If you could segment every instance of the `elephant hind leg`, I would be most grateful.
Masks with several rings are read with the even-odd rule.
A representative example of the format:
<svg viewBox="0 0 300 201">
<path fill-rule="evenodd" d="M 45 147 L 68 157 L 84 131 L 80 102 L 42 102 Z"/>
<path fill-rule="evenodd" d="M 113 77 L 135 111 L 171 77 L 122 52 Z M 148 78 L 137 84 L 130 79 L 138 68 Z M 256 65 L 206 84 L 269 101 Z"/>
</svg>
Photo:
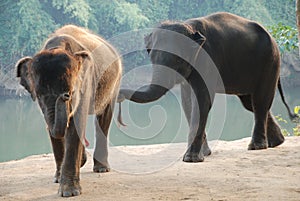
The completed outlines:
<svg viewBox="0 0 300 201">
<path fill-rule="evenodd" d="M 269 111 L 268 116 L 267 133 L 268 142 L 268 146 L 273 148 L 283 143 L 284 141 L 285 140 L 283 135 L 282 134 L 281 130 L 279 126 L 276 122 L 272 114 Z"/>
<path fill-rule="evenodd" d="M 255 121 L 253 133 L 251 142 L 248 147 L 248 150 L 256 150 L 265 149 L 268 147 L 267 136 L 267 120 L 268 113 L 270 106 L 267 106 L 270 104 L 265 103 L 264 100 L 266 98 L 259 97 L 259 95 L 254 95 L 256 96 L 252 96 L 254 115 L 254 119 Z"/>
<path fill-rule="evenodd" d="M 268 112 L 267 125 L 267 133 L 268 147 L 275 147 L 283 143 L 284 141 L 284 137 L 282 134 L 280 127 L 279 127 L 270 111 Z M 251 95 L 245 95 L 243 96 L 239 96 L 240 99 L 244 107 L 248 110 L 252 112 L 253 112 L 252 104 Z"/>
<path fill-rule="evenodd" d="M 110 169 L 108 161 L 108 146 L 107 142 L 108 132 L 111 122 L 113 113 L 113 110 L 114 104 L 109 104 L 101 115 L 96 115 L 95 121 L 96 137 L 96 141 L 94 154 L 93 158 L 94 162 L 93 172 L 108 172 L 111 170 Z"/>
</svg>

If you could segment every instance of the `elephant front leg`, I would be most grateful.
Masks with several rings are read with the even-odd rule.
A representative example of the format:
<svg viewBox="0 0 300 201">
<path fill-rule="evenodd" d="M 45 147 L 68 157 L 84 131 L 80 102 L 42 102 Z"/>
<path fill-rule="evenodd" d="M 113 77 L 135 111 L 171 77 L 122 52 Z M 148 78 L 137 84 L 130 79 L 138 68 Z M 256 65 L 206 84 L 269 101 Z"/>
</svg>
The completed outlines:
<svg viewBox="0 0 300 201">
<path fill-rule="evenodd" d="M 202 132 L 202 136 L 200 133 L 201 132 L 199 128 L 199 132 L 196 135 L 195 134 L 191 143 L 188 143 L 188 149 L 185 154 L 183 160 L 185 162 L 203 162 L 204 160 L 204 156 L 209 156 L 211 153 L 211 151 L 208 145 L 205 131 Z M 192 134 L 190 132 L 189 138 Z"/>
<path fill-rule="evenodd" d="M 201 93 L 196 91 L 196 97 L 198 98 L 192 98 L 192 102 L 191 123 L 190 121 L 191 129 L 188 141 L 188 149 L 185 154 L 183 160 L 185 162 L 200 162 L 204 161 L 204 156 L 206 155 L 210 155 L 211 151 L 208 146 L 206 137 L 205 128 L 209 111 L 210 111 L 211 106 L 211 102 L 209 94 L 205 92 L 205 91 Z"/>
<path fill-rule="evenodd" d="M 61 171 L 61 166 L 63 161 L 64 153 L 64 140 L 62 139 L 56 139 L 54 138 L 50 135 L 51 142 L 53 151 L 56 164 L 56 170 L 54 178 L 54 183 L 59 183 L 60 179 Z"/>
<path fill-rule="evenodd" d="M 192 112 L 196 112 L 192 110 L 193 106 L 192 107 L 193 101 L 192 103 L 193 98 L 195 101 L 195 96 L 190 86 L 187 82 L 183 82 L 181 85 L 181 94 L 182 106 L 190 129 L 189 134 L 188 147 L 190 147 L 194 139 L 195 135 L 195 134 L 197 131 L 197 127 L 199 124 L 197 117 L 198 119 L 199 114 L 192 114 Z M 209 156 L 211 153 L 211 151 L 208 145 L 208 144 L 206 136 L 206 132 L 204 131 L 202 142 L 203 140 L 201 151 L 204 156 Z M 197 104 L 196 100 L 193 104 Z"/>
<path fill-rule="evenodd" d="M 80 139 L 76 131 L 73 121 L 70 122 L 72 122 L 69 127 L 65 136 L 65 154 L 64 159 L 61 170 L 61 177 L 60 181 L 59 194 L 64 197 L 76 196 L 81 194 L 81 187 L 79 182 L 80 180 L 79 175 L 79 171 L 83 161 L 82 158 L 84 151 L 84 147 L 80 140 Z"/>
</svg>

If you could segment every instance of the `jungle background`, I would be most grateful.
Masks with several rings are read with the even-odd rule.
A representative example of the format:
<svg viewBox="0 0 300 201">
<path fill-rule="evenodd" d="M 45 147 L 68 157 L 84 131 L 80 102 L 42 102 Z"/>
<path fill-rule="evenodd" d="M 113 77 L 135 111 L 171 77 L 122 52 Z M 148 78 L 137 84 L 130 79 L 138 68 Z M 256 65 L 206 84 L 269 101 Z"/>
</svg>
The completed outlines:
<svg viewBox="0 0 300 201">
<path fill-rule="evenodd" d="M 0 89 L 15 89 L 17 88 L 14 76 L 14 66 L 17 60 L 24 56 L 32 55 L 41 48 L 41 46 L 47 37 L 56 29 L 66 24 L 74 24 L 85 27 L 102 36 L 106 39 L 110 38 L 124 32 L 150 27 L 155 27 L 160 21 L 167 20 L 184 20 L 190 18 L 204 16 L 219 11 L 227 11 L 259 22 L 266 27 L 276 39 L 282 53 L 282 77 L 286 80 L 288 85 L 299 86 L 300 83 L 298 55 L 294 52 L 289 52 L 297 47 L 297 43 L 295 17 L 295 1 L 291 0 L 199 0 L 166 0 L 162 1 L 154 0 L 112 0 L 108 1 L 104 0 L 78 0 L 74 1 L 66 0 L 9 0 L 0 2 Z M 125 71 L 145 63 L 146 56 L 145 52 L 137 54 L 131 55 L 124 61 Z"/>
</svg>

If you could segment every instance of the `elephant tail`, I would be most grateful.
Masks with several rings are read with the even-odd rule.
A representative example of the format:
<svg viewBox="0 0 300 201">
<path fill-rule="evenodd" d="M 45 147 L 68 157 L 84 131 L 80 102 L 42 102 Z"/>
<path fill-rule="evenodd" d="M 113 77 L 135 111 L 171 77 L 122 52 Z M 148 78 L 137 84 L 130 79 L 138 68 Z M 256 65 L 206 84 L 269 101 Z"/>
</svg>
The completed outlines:
<svg viewBox="0 0 300 201">
<path fill-rule="evenodd" d="M 120 128 L 120 126 L 126 126 L 127 126 L 127 125 L 123 123 L 122 115 L 121 108 L 121 102 L 119 102 L 119 108 L 117 120 Z"/>
<path fill-rule="evenodd" d="M 283 95 L 283 90 L 281 84 L 280 77 L 277 84 L 277 85 L 281 98 L 283 102 L 283 103 L 287 109 L 289 116 L 292 122 L 293 121 L 299 121 L 300 118 L 299 115 L 296 114 L 292 112 L 291 111 L 288 105 L 285 100 L 284 93 Z"/>
</svg>

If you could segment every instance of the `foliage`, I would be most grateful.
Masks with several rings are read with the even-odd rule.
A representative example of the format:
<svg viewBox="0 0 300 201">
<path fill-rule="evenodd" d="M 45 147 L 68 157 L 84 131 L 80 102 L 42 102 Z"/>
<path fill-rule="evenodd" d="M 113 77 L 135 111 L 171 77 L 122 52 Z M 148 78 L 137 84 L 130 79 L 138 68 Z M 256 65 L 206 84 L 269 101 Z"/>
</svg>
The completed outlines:
<svg viewBox="0 0 300 201">
<path fill-rule="evenodd" d="M 52 6 L 57 9 L 62 11 L 64 14 L 68 15 L 72 18 L 74 18 L 78 20 L 83 26 L 87 27 L 89 21 L 90 13 L 89 13 L 91 9 L 88 3 L 84 0 L 71 1 L 65 0 L 52 0 Z"/>
<path fill-rule="evenodd" d="M 38 0 L 33 0 L 29 1 L 21 0 L 16 3 L 7 3 L 6 1 L 1 3 L 1 7 L 6 8 L 2 10 L 0 14 L 1 22 L 1 32 L 0 45 L 2 52 L 0 53 L 1 59 L 1 66 L 7 64 L 11 59 L 18 55 L 22 55 L 31 54 L 35 51 L 40 47 L 42 42 L 52 30 L 56 27 L 51 19 L 51 17 L 41 10 L 41 6 Z"/>
<path fill-rule="evenodd" d="M 221 11 L 232 12 L 241 16 L 260 22 L 264 24 L 273 24 L 273 17 L 278 15 L 270 15 L 269 10 L 265 8 L 268 3 L 261 2 L 263 1 L 259 0 L 261 1 L 252 1 L 238 0 L 234 0 L 234 4 L 232 0 L 228 0 L 214 1 L 206 0 L 205 2 L 207 6 L 206 14 L 208 14 L 214 12 Z M 219 6 L 221 3 L 221 7 Z"/>
<path fill-rule="evenodd" d="M 274 117 L 278 120 L 277 121 L 282 123 L 287 124 L 287 121 L 283 118 L 282 117 L 280 114 L 278 115 L 277 115 Z M 284 128 L 281 128 L 281 131 L 284 136 L 290 136 L 291 135 L 289 131 L 288 133 L 288 130 Z"/>
<path fill-rule="evenodd" d="M 287 129 L 283 128 L 281 130 L 284 136 L 300 136 L 300 123 L 298 122 L 296 122 L 296 124 L 292 129 L 292 133 L 290 133 Z M 281 115 L 277 115 L 277 116 L 274 117 L 276 118 L 278 122 L 285 124 L 289 123 L 284 118 L 283 119 Z M 295 106 L 294 109 L 294 113 L 298 115 L 300 115 L 300 106 Z"/>
<path fill-rule="evenodd" d="M 298 33 L 296 28 L 286 25 L 281 24 L 283 23 L 278 23 L 278 24 L 268 27 L 270 32 L 277 42 L 280 50 L 281 52 L 290 51 L 295 49 L 298 48 L 298 39 L 297 37 Z"/>
<path fill-rule="evenodd" d="M 293 128 L 293 132 L 295 136 L 300 136 L 300 124 L 298 121 L 298 124 Z M 294 109 L 294 113 L 298 115 L 300 114 L 300 106 L 296 106 Z"/>
<path fill-rule="evenodd" d="M 111 37 L 127 31 L 133 30 L 145 27 L 149 20 L 143 13 L 139 6 L 137 4 L 128 2 L 124 0 L 101 1 L 97 0 L 89 0 L 90 7 L 94 9 L 91 10 L 91 16 L 89 24 L 89 28 L 99 33 L 106 38 L 110 38 Z"/>
<path fill-rule="evenodd" d="M 300 136 L 300 124 L 297 124 L 293 129 L 294 136 Z"/>
<path fill-rule="evenodd" d="M 296 19 L 295 10 L 295 0 L 275 0 L 277 1 L 271 0 L 260 0 L 261 4 L 267 9 L 268 13 L 272 20 L 271 23 L 268 23 L 266 24 L 261 21 L 263 24 L 267 25 L 271 25 L 280 23 L 280 22 L 285 25 L 291 26 L 295 26 Z"/>
<path fill-rule="evenodd" d="M 21 57 L 34 54 L 40 47 L 49 34 L 59 27 L 66 24 L 74 24 L 88 28 L 108 39 L 121 33 L 137 29 L 156 26 L 158 22 L 169 19 L 174 20 L 182 20 L 207 15 L 214 12 L 221 11 L 225 11 L 230 12 L 258 21 L 264 25 L 269 25 L 272 33 L 278 42 L 282 51 L 290 50 L 296 47 L 295 29 L 293 27 L 295 23 L 295 5 L 293 1 L 279 0 L 255 0 L 251 1 L 239 0 L 166 0 L 162 1 L 156 0 L 76 0 L 72 1 L 68 0 L 9 0 L 0 2 L 0 66 L 2 74 L 12 71 L 15 63 Z M 144 62 L 145 57 L 144 53 L 138 53 L 138 55 L 131 55 L 125 63 L 125 68 L 128 69 Z M 133 39 L 127 43 L 134 43 Z"/>
<path fill-rule="evenodd" d="M 125 23 L 128 24 L 128 28 L 131 30 L 141 27 L 149 21 L 147 17 L 142 14 L 142 12 L 137 4 L 133 3 L 129 3 L 124 1 L 125 2 L 117 2 L 117 6 L 115 7 L 114 14 L 115 18 L 118 23 L 123 24 Z"/>
</svg>

